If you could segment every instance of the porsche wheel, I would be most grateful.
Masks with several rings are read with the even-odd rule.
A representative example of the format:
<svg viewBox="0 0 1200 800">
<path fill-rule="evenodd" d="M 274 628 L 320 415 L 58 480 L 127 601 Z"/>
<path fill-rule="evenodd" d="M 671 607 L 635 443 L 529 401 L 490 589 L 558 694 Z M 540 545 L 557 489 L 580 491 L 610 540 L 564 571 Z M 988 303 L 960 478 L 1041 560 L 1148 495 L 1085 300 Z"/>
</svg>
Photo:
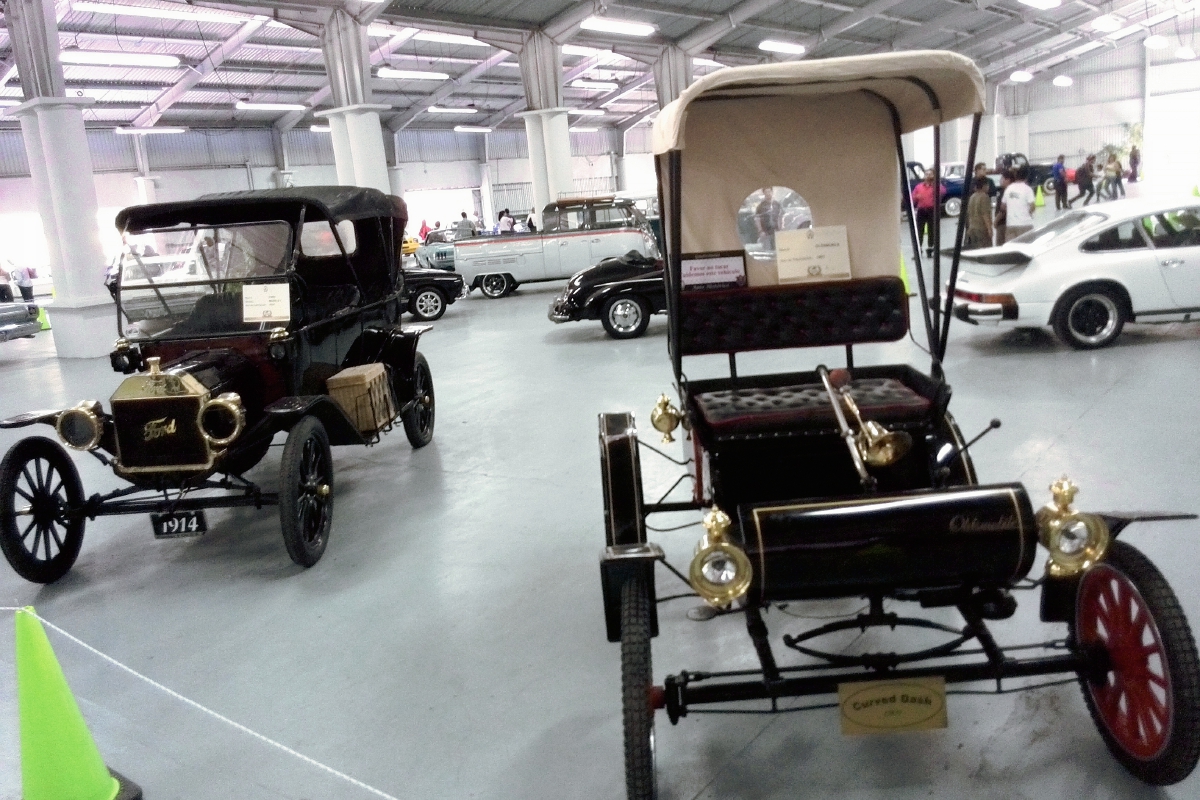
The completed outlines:
<svg viewBox="0 0 1200 800">
<path fill-rule="evenodd" d="M 621 588 L 621 640 L 622 696 L 625 766 L 628 800 L 653 800 L 656 796 L 654 712 L 652 674 L 650 622 L 650 596 L 643 579 L 639 577 L 628 580 Z"/>
<path fill-rule="evenodd" d="M 418 352 L 415 357 L 413 375 L 415 404 L 402 418 L 404 428 L 407 438 L 414 449 L 423 447 L 432 441 L 435 421 L 435 400 L 434 387 L 430 369 L 424 356 Z"/>
<path fill-rule="evenodd" d="M 413 317 L 422 321 L 433 321 L 442 317 L 446 309 L 446 301 L 441 291 L 432 287 L 419 290 L 411 299 L 409 303 L 409 310 Z"/>
<path fill-rule="evenodd" d="M 66 451 L 57 443 L 45 437 L 30 437 L 17 442 L 0 461 L 0 547 L 9 563 L 20 576 L 32 582 L 53 583 L 69 571 L 79 554 L 85 529 L 85 516 L 72 511 L 83 506 L 84 496 L 78 472 Z"/>
<path fill-rule="evenodd" d="M 1114 289 L 1103 287 L 1081 287 L 1070 292 L 1061 299 L 1053 320 L 1054 330 L 1061 340 L 1075 349 L 1095 349 L 1109 345 L 1119 336 L 1125 322 L 1124 302 Z"/>
<path fill-rule="evenodd" d="M 483 276 L 480 282 L 480 290 L 483 295 L 490 299 L 498 299 L 505 296 L 511 291 L 510 284 L 510 280 L 507 275 L 503 274 L 494 273 Z"/>
<path fill-rule="evenodd" d="M 623 296 L 610 299 L 605 303 L 601 316 L 602 324 L 609 336 L 615 339 L 630 339 L 642 336 L 645 332 L 649 323 L 650 311 L 646 302 L 641 298 L 634 296 Z"/>
<path fill-rule="evenodd" d="M 1080 677 L 1085 702 L 1109 750 L 1121 764 L 1141 781 L 1158 786 L 1175 784 L 1190 775 L 1200 758 L 1200 658 L 1190 629 L 1176 597 L 1160 572 L 1139 550 L 1124 542 L 1116 541 L 1105 560 L 1088 571 L 1080 581 L 1073 635 L 1078 647 L 1102 653 L 1104 672 Z"/>
<path fill-rule="evenodd" d="M 289 431 L 282 456 L 279 501 L 282 534 L 289 555 L 296 564 L 309 568 L 319 561 L 326 547 L 331 527 L 333 507 L 333 471 L 330 447 L 326 431 L 320 420 L 312 416 L 306 416 Z"/>
</svg>

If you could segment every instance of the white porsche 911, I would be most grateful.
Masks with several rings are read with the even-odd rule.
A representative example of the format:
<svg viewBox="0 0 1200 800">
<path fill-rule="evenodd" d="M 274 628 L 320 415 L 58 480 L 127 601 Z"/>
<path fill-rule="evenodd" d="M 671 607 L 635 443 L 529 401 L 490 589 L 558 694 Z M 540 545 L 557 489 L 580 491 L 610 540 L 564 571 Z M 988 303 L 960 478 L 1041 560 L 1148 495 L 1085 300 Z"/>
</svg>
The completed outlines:
<svg viewBox="0 0 1200 800">
<path fill-rule="evenodd" d="M 1072 347 L 1086 350 L 1112 344 L 1126 323 L 1158 323 L 1200 320 L 1200 197 L 1179 199 L 1129 199 L 1071 211 L 1046 225 L 1000 246 L 963 252 L 955 295 L 954 317 L 973 324 L 992 323 L 1008 327 L 1052 327 L 1059 338 Z"/>
</svg>

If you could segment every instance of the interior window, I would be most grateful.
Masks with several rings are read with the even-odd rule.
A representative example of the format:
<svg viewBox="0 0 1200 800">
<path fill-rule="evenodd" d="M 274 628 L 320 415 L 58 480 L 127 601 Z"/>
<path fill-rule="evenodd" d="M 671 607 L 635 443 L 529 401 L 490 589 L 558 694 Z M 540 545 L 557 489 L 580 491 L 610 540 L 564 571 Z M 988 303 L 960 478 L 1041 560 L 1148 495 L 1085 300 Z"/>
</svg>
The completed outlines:
<svg viewBox="0 0 1200 800">
<path fill-rule="evenodd" d="M 597 229 L 628 227 L 633 225 L 632 209 L 627 206 L 617 206 L 599 206 L 593 207 L 594 215 L 593 227 Z"/>
<path fill-rule="evenodd" d="M 546 213 L 545 232 L 562 232 L 580 230 L 583 226 L 584 213 L 581 207 L 560 209 L 551 218 L 550 211 Z"/>
<path fill-rule="evenodd" d="M 1192 207 L 1163 212 L 1144 218 L 1141 224 L 1157 248 L 1168 248 L 1200 246 L 1200 208 Z"/>
<path fill-rule="evenodd" d="M 342 255 L 329 221 L 304 222 L 301 234 L 301 253 L 307 257 L 325 257 Z M 353 255 L 357 249 L 357 245 L 353 221 L 343 220 L 337 224 L 337 232 L 340 237 L 348 255 Z"/>
<path fill-rule="evenodd" d="M 1108 229 L 1086 240 L 1080 248 L 1088 252 L 1102 252 L 1137 249 L 1146 247 L 1145 241 L 1138 231 L 1135 221 L 1128 221 Z"/>
<path fill-rule="evenodd" d="M 773 261 L 776 256 L 775 236 L 777 232 L 811 228 L 813 224 L 811 209 L 803 197 L 790 188 L 779 186 L 761 188 L 753 192 L 745 198 L 738 212 L 738 233 L 748 255 L 758 261 Z"/>
</svg>

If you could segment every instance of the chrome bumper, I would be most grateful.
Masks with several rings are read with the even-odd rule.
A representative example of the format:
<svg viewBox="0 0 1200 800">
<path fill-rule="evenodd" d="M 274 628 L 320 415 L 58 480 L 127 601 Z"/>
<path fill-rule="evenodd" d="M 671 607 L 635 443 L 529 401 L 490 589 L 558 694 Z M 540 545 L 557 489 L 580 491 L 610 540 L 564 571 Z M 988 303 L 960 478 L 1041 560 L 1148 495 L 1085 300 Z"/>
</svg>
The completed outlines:
<svg viewBox="0 0 1200 800">
<path fill-rule="evenodd" d="M 548 319 L 557 324 L 572 321 L 566 310 L 564 299 L 560 297 L 554 300 L 549 307 L 547 315 Z"/>
<path fill-rule="evenodd" d="M 35 318 L 28 322 L 12 324 L 0 326 L 0 342 L 31 336 L 41 331 L 41 323 Z"/>
</svg>

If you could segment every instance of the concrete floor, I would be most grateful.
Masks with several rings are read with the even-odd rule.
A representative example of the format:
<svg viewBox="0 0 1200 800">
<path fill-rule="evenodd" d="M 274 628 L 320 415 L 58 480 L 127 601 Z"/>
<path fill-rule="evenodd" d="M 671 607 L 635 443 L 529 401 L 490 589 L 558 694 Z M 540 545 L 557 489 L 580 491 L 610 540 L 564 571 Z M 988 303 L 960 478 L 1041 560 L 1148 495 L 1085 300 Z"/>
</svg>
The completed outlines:
<svg viewBox="0 0 1200 800">
<path fill-rule="evenodd" d="M 434 443 L 415 453 L 399 433 L 372 449 L 338 449 L 335 529 L 323 561 L 306 571 L 286 556 L 274 511 L 212 512 L 209 534 L 196 540 L 155 542 L 146 517 L 108 518 L 90 524 L 80 558 L 69 576 L 49 588 L 28 584 L 0 564 L 0 606 L 33 604 L 46 618 L 123 663 L 211 709 L 396 798 L 623 798 L 618 649 L 605 641 L 596 563 L 604 540 L 595 428 L 597 412 L 633 409 L 646 430 L 652 401 L 671 384 L 662 316 L 642 340 L 614 343 L 595 322 L 551 326 L 544 311 L 561 284 L 550 284 L 496 302 L 473 297 L 454 305 L 422 342 L 437 384 L 438 414 Z M 1140 785 L 1110 758 L 1074 685 L 1029 694 L 952 697 L 948 730 L 886 737 L 842 737 L 834 710 L 773 717 L 694 717 L 658 725 L 658 759 L 665 798 L 1154 798 L 1200 797 L 1200 774 L 1164 791 Z M 1085 509 L 1200 509 L 1200 426 L 1194 412 L 1200 391 L 1200 324 L 1127 328 L 1116 346 L 1093 354 L 1070 351 L 1047 334 L 1005 334 L 955 323 L 946 367 L 956 393 L 951 408 L 969 435 L 998 415 L 1005 423 L 972 451 L 983 481 L 1024 480 L 1038 505 L 1048 499 L 1047 485 L 1065 471 L 1082 486 L 1079 503 Z M 109 765 L 139 781 L 150 799 L 368 798 L 373 795 L 211 718 L 120 671 L 53 632 L 49 636 Z M 103 360 L 58 362 L 46 336 L 0 345 L 0 416 L 109 396 L 119 381 Z M 662 636 L 654 642 L 655 680 L 679 670 L 750 666 L 754 656 L 738 620 L 689 621 L 690 600 L 661 607 Z M 1124 537 L 1150 554 L 1175 588 L 1192 623 L 1200 627 L 1200 523 L 1133 526 Z M 11 621 L 0 615 L 0 798 L 20 796 Z M 1036 621 L 1037 596 L 1029 594 L 1015 619 L 994 626 L 1002 643 L 1028 642 L 1065 631 Z M 840 350 L 744 356 L 741 372 L 842 363 Z M 859 364 L 927 360 L 910 341 L 857 349 Z M 695 528 L 659 536 L 673 561 L 685 565 L 698 534 Z M 116 478 L 90 459 L 76 458 L 89 493 L 117 486 Z M 647 494 L 669 487 L 676 473 L 646 460 Z M 803 624 L 773 611 L 767 618 L 774 638 Z M 723 358 L 689 366 L 692 377 L 723 370 Z M 254 474 L 273 484 L 277 451 Z M 17 441 L 16 432 L 0 430 L 0 449 Z M 796 613 L 831 613 L 816 605 Z"/>
</svg>

